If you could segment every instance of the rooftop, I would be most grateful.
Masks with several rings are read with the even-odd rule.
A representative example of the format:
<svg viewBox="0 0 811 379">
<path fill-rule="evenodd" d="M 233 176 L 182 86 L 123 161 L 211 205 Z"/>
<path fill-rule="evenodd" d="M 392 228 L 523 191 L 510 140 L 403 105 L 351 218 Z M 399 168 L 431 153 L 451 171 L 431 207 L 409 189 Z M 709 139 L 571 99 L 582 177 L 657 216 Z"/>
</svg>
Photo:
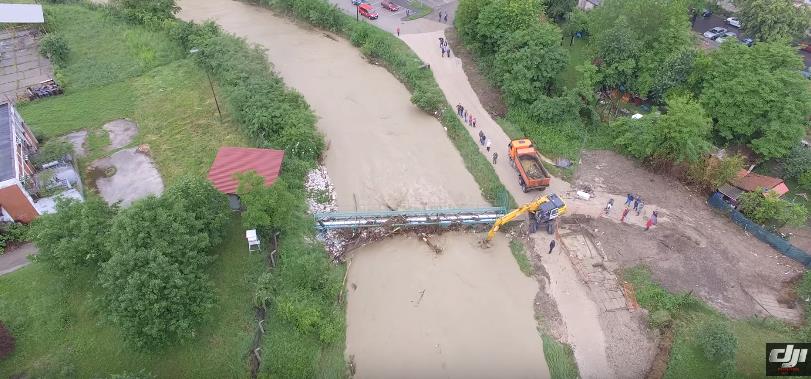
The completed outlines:
<svg viewBox="0 0 811 379">
<path fill-rule="evenodd" d="M 235 194 L 239 183 L 235 177 L 235 174 L 254 171 L 265 179 L 265 185 L 270 186 L 279 176 L 284 155 L 284 151 L 271 149 L 228 147 L 221 147 L 209 171 L 208 178 L 219 191 L 228 194 Z"/>
<path fill-rule="evenodd" d="M 782 179 L 748 172 L 747 170 L 741 170 L 738 174 L 737 178 L 732 181 L 732 184 L 736 187 L 749 192 L 756 191 L 760 188 L 763 188 L 777 192 L 780 195 L 790 192 Z"/>
<path fill-rule="evenodd" d="M 44 23 L 44 18 L 42 5 L 34 4 L 4 4 L 0 3 L 0 23 Z"/>
</svg>

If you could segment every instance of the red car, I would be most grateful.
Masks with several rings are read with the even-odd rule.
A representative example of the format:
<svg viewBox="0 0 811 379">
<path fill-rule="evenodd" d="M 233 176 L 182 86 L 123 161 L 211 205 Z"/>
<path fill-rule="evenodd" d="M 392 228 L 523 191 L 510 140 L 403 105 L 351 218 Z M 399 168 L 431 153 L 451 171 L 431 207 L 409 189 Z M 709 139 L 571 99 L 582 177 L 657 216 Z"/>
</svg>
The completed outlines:
<svg viewBox="0 0 811 379">
<path fill-rule="evenodd" d="M 378 15 L 370 4 L 362 3 L 364 4 L 359 5 L 358 7 L 358 11 L 362 16 L 366 17 L 371 20 L 374 20 L 378 18 Z"/>
<path fill-rule="evenodd" d="M 391 1 L 387 0 L 383 0 L 380 4 L 381 7 L 393 12 L 399 11 L 400 7 L 396 4 Z"/>
</svg>

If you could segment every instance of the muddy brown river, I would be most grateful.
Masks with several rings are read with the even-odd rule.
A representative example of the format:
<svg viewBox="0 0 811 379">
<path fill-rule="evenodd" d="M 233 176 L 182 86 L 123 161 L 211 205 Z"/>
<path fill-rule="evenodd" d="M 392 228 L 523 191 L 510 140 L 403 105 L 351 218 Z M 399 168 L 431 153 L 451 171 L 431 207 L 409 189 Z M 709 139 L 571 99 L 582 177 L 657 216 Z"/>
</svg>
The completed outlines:
<svg viewBox="0 0 811 379">
<path fill-rule="evenodd" d="M 491 249 L 480 249 L 476 242 L 483 236 L 467 233 L 448 233 L 435 239 L 444 251 L 437 256 L 416 238 L 402 237 L 383 241 L 354 252 L 349 266 L 346 356 L 356 362 L 356 377 L 550 377 L 534 318 L 533 303 L 538 287 L 534 280 L 523 276 L 511 255 L 506 240 L 499 236 Z M 323 32 L 295 24 L 261 8 L 229 0 L 180 0 L 180 19 L 199 21 L 213 19 L 226 30 L 265 48 L 275 69 L 288 85 L 302 93 L 319 118 L 318 127 L 325 135 L 329 145 L 325 163 L 337 191 L 340 210 L 366 210 L 486 206 L 479 189 L 439 122 L 411 105 L 408 90 L 383 68 L 370 64 L 343 38 L 327 38 Z"/>
</svg>

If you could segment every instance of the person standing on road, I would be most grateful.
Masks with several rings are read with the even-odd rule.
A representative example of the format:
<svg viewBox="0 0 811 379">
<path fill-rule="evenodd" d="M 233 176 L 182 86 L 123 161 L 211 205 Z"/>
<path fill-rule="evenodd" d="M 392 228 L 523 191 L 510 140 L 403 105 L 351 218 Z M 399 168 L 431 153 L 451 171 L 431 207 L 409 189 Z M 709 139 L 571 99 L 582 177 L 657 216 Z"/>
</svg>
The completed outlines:
<svg viewBox="0 0 811 379">
<path fill-rule="evenodd" d="M 623 223 L 624 223 L 625 218 L 629 212 L 631 210 L 626 206 L 623 211 L 620 221 Z"/>
<path fill-rule="evenodd" d="M 442 20 L 442 11 L 439 11 L 438 14 L 438 18 L 441 23 Z"/>
<path fill-rule="evenodd" d="M 640 196 L 638 195 L 634 198 L 633 205 L 633 209 L 636 211 L 641 200 Z"/>
<path fill-rule="evenodd" d="M 551 241 L 549 246 L 550 246 L 548 254 L 551 254 L 556 245 L 556 242 L 554 238 Z"/>
<path fill-rule="evenodd" d="M 487 138 L 485 146 L 486 146 L 486 149 L 489 153 L 491 146 L 491 140 L 488 138 Z"/>
<path fill-rule="evenodd" d="M 476 125 L 476 119 L 477 118 L 473 117 L 472 121 L 472 125 L 475 129 Z"/>
<path fill-rule="evenodd" d="M 463 111 L 463 119 L 466 119 L 467 117 L 467 111 L 465 108 Z"/>
<path fill-rule="evenodd" d="M 645 230 L 646 231 L 648 231 L 653 224 L 654 224 L 653 220 L 653 216 L 651 218 L 650 217 L 646 223 Z"/>
<path fill-rule="evenodd" d="M 484 144 L 485 136 L 484 132 L 481 129 L 478 134 L 480 143 L 480 145 L 482 145 Z"/>
<path fill-rule="evenodd" d="M 644 202 L 641 200 L 640 199 L 637 209 L 637 215 L 638 217 L 641 213 L 644 206 Z"/>
<path fill-rule="evenodd" d="M 626 206 L 631 205 L 632 201 L 633 201 L 634 197 L 631 193 L 628 193 L 627 195 L 625 204 Z"/>
<path fill-rule="evenodd" d="M 444 16 L 444 23 L 447 23 L 448 20 L 447 11 Z"/>
<path fill-rule="evenodd" d="M 496 165 L 498 156 L 497 152 L 494 152 L 492 156 L 492 164 Z"/>
<path fill-rule="evenodd" d="M 399 25 L 396 29 L 397 35 L 399 38 L 400 34 L 400 29 Z"/>
<path fill-rule="evenodd" d="M 651 218 L 653 225 L 659 224 L 658 223 L 658 212 L 653 210 Z"/>
<path fill-rule="evenodd" d="M 457 115 L 461 116 L 462 112 L 462 107 L 461 103 L 458 103 L 456 107 L 457 111 Z"/>
<path fill-rule="evenodd" d="M 614 200 L 612 197 L 608 202 L 605 208 L 604 209 L 605 214 L 607 215 L 609 214 L 612 207 L 613 207 Z"/>
</svg>

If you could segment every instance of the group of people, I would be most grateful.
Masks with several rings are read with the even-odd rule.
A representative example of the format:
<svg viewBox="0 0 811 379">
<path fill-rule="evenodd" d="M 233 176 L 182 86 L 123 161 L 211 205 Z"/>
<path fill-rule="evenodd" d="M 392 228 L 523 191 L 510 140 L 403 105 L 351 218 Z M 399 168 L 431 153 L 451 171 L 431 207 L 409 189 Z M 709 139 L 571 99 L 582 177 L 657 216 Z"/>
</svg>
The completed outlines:
<svg viewBox="0 0 811 379">
<path fill-rule="evenodd" d="M 438 19 L 440 22 L 444 22 L 447 23 L 448 19 L 448 12 L 445 12 L 444 15 L 444 19 L 442 11 L 439 11 L 438 14 Z"/>
<path fill-rule="evenodd" d="M 624 223 L 626 217 L 631 210 L 635 211 L 638 217 L 640 216 L 645 205 L 644 202 L 638 194 L 636 195 L 628 193 L 626 197 L 625 206 L 621 216 L 620 221 Z M 653 211 L 651 217 L 649 217 L 646 223 L 645 230 L 649 230 L 651 226 L 656 225 L 658 216 L 657 211 Z M 609 201 L 604 210 L 607 216 L 610 212 L 611 208 L 613 207 L 614 200 L 612 197 Z"/>
<path fill-rule="evenodd" d="M 447 57 L 451 58 L 451 51 L 449 47 L 448 42 L 445 38 L 441 37 L 439 37 L 441 53 L 443 57 L 447 56 Z"/>
<path fill-rule="evenodd" d="M 476 127 L 476 118 L 470 113 L 460 103 L 456 105 L 457 115 L 461 117 L 464 123 L 472 127 Z M 492 143 L 490 139 L 486 137 L 485 133 L 481 129 L 479 132 L 479 139 L 480 145 L 484 146 L 489 153 Z M 496 165 L 498 154 L 494 152 L 492 156 L 492 163 Z"/>
</svg>

